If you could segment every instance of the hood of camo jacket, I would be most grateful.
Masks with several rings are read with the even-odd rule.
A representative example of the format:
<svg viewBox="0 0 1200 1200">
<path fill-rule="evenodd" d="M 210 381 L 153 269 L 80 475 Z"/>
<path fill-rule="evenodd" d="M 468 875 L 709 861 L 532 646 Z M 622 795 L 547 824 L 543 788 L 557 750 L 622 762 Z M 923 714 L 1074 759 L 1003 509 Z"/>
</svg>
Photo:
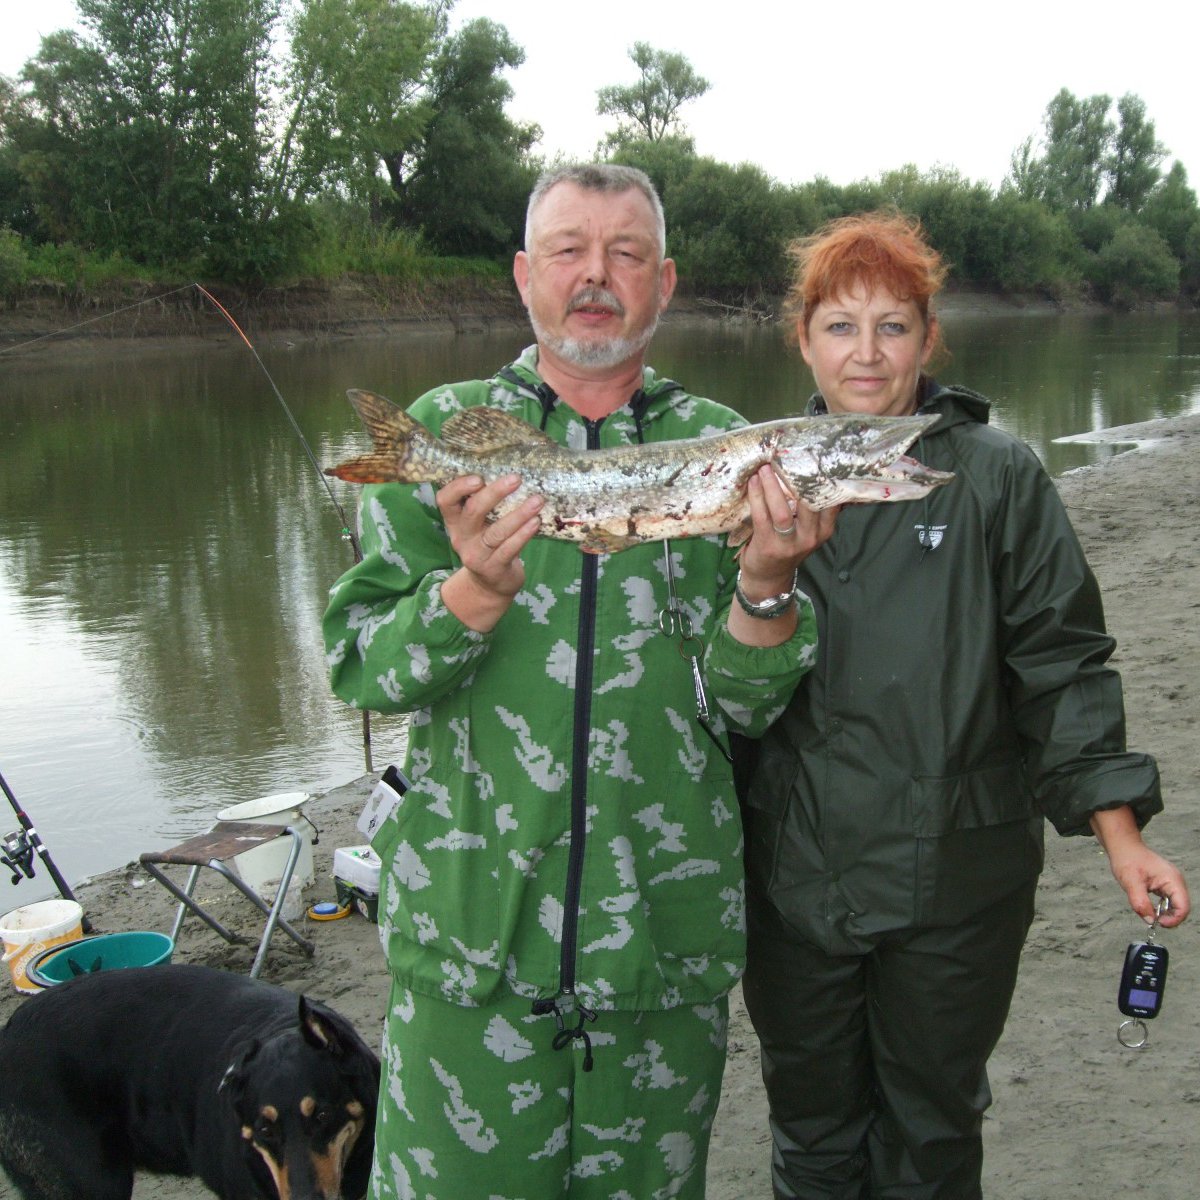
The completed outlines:
<svg viewBox="0 0 1200 1200">
<path fill-rule="evenodd" d="M 458 567 L 429 486 L 379 485 L 365 488 L 359 509 L 364 558 L 332 588 L 324 630 L 334 692 L 357 707 L 411 714 L 405 770 L 414 785 L 372 842 L 381 857 L 380 932 L 395 976 L 417 991 L 465 1004 L 480 1004 L 502 987 L 540 1001 L 571 994 L 588 1008 L 655 1009 L 705 1001 L 727 992 L 744 969 L 744 901 L 741 826 L 729 764 L 698 724 L 691 664 L 657 622 L 667 597 L 662 543 L 637 546 L 613 555 L 584 555 L 575 544 L 535 537 L 523 554 L 526 584 L 496 628 L 486 635 L 467 629 L 442 603 L 439 586 Z M 732 639 L 724 625 L 737 567 L 723 537 L 681 539 L 671 544 L 676 591 L 693 624 L 717 728 L 760 733 L 778 715 L 815 656 L 811 606 L 803 604 L 797 633 L 779 648 L 751 648 Z M 463 407 L 485 404 L 508 410 L 572 449 L 660 441 L 707 434 L 746 424 L 736 413 L 645 371 L 641 392 L 601 423 L 587 423 L 541 383 L 533 347 L 492 379 L 447 385 L 424 394 L 408 411 L 434 432 Z"/>
</svg>

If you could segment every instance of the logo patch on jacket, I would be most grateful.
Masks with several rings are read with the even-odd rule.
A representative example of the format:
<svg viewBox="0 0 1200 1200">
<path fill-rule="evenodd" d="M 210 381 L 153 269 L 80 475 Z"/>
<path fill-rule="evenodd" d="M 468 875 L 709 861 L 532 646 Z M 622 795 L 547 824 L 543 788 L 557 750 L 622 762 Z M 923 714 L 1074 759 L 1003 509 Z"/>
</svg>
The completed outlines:
<svg viewBox="0 0 1200 1200">
<path fill-rule="evenodd" d="M 948 525 L 937 525 L 929 526 L 921 524 L 914 525 L 916 531 L 919 544 L 927 550 L 936 550 L 942 541 Z"/>
</svg>

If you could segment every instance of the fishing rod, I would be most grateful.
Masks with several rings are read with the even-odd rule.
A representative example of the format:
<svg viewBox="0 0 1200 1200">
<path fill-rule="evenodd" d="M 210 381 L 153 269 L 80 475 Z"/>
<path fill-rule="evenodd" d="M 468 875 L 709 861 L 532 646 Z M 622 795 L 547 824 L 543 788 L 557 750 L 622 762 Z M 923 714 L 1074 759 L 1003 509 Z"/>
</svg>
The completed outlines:
<svg viewBox="0 0 1200 1200">
<path fill-rule="evenodd" d="M 362 559 L 361 547 L 347 520 L 345 512 L 335 495 L 322 468 L 276 383 L 248 336 L 227 309 L 205 288 L 197 282 L 193 282 L 192 286 L 211 302 L 235 331 L 250 351 L 276 396 L 326 492 L 342 521 L 341 537 L 352 545 L 356 563 Z"/>
<path fill-rule="evenodd" d="M 193 286 L 213 304 L 238 335 L 250 351 L 274 392 L 327 494 L 339 515 L 342 523 L 341 537 L 350 543 L 356 564 L 363 559 L 360 542 L 350 527 L 344 510 L 334 494 L 326 476 L 278 386 L 247 335 L 227 309 L 206 289 L 196 281 Z M 370 718 L 369 710 L 362 709 L 363 746 L 366 772 L 373 773 Z"/>
<path fill-rule="evenodd" d="M 144 305 L 157 302 L 174 295 L 195 289 L 211 303 L 236 333 L 251 353 L 284 411 L 341 522 L 341 537 L 351 545 L 356 563 L 363 558 L 359 539 L 352 529 L 342 506 L 336 498 L 328 479 L 273 377 L 248 336 L 228 310 L 202 285 L 194 281 L 178 288 L 122 307 L 105 314 L 84 320 L 57 332 L 66 332 Z M 373 772 L 369 710 L 363 709 L 362 714 L 364 755 L 367 773 Z M 0 355 L 18 350 L 56 335 L 49 333 L 11 347 L 0 348 Z"/>
<path fill-rule="evenodd" d="M 32 879 L 35 873 L 34 858 L 35 853 L 41 858 L 50 876 L 64 899 L 77 902 L 75 895 L 58 869 L 28 816 L 21 807 L 4 777 L 0 773 L 0 785 L 22 828 L 0 839 L 0 862 L 12 871 L 11 884 L 20 883 L 21 876 Z M 82 928 L 85 933 L 94 932 L 86 913 L 82 919 Z"/>
</svg>

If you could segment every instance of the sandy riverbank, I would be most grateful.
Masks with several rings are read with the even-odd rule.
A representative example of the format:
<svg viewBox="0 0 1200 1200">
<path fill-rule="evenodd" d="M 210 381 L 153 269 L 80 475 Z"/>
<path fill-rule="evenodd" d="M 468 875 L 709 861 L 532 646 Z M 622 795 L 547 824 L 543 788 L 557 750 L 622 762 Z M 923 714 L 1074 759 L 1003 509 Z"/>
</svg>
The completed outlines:
<svg viewBox="0 0 1200 1200">
<path fill-rule="evenodd" d="M 1172 963 L 1163 1015 L 1151 1025 L 1151 1046 L 1137 1053 L 1117 1045 L 1115 993 L 1125 945 L 1141 934 L 1093 841 L 1050 839 L 1038 913 L 1027 947 L 1011 1021 L 990 1066 L 995 1100 L 987 1121 L 985 1183 L 990 1200 L 1080 1200 L 1136 1182 L 1140 1192 L 1160 1200 L 1192 1200 L 1200 1158 L 1194 1140 L 1200 1105 L 1200 920 L 1165 935 Z M 1059 484 L 1100 579 L 1126 685 L 1130 742 L 1159 755 L 1168 809 L 1149 827 L 1149 840 L 1177 860 L 1200 887 L 1200 529 L 1193 510 L 1200 491 L 1200 415 L 1109 431 L 1113 440 L 1138 440 L 1140 448 L 1061 478 Z M 263 977 L 329 1002 L 352 1019 L 369 1040 L 377 1039 L 386 995 L 386 979 L 375 927 L 356 915 L 337 922 L 307 923 L 318 950 L 311 962 L 293 953 L 279 935 Z M 754 1037 L 736 992 L 730 1056 L 710 1165 L 709 1200 L 769 1200 L 768 1139 Z M 133 865 L 80 886 L 80 897 L 98 930 L 169 929 L 172 911 L 165 892 Z M 334 848 L 360 842 L 353 825 L 372 781 L 364 777 L 307 806 L 322 835 L 316 850 L 317 878 L 309 899 L 333 897 L 329 872 Z M 249 969 L 250 951 L 229 947 L 194 921 L 185 926 L 175 961 L 203 961 L 237 970 Z M 134 1193 L 139 1200 L 188 1200 L 208 1194 L 190 1182 L 142 1179 Z M 0 1020 L 25 1001 L 6 985 L 0 993 Z M 219 911 L 237 913 L 215 887 L 208 892 Z"/>
</svg>

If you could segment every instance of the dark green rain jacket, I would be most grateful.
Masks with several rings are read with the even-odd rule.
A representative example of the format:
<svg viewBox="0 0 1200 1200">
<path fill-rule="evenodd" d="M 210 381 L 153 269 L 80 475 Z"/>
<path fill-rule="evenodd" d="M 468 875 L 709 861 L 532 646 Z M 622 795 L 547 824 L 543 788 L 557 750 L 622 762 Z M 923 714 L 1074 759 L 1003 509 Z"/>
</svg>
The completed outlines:
<svg viewBox="0 0 1200 1200">
<path fill-rule="evenodd" d="M 970 390 L 927 383 L 922 411 L 943 415 L 912 452 L 927 465 L 956 473 L 954 481 L 921 501 L 845 507 L 832 539 L 804 563 L 799 584 L 815 603 L 820 637 L 818 663 L 760 744 L 758 765 L 746 797 L 748 869 L 753 890 L 768 897 L 800 934 L 832 953 L 863 953 L 888 930 L 954 924 L 1029 882 L 1041 871 L 1043 816 L 1063 834 L 1088 833 L 1091 812 L 1130 803 L 1140 824 L 1162 808 L 1157 769 L 1151 756 L 1127 752 L 1120 675 L 1106 664 L 1115 646 L 1105 629 L 1100 594 L 1057 491 L 1033 452 L 1019 439 L 987 426 L 989 402 Z"/>
</svg>

